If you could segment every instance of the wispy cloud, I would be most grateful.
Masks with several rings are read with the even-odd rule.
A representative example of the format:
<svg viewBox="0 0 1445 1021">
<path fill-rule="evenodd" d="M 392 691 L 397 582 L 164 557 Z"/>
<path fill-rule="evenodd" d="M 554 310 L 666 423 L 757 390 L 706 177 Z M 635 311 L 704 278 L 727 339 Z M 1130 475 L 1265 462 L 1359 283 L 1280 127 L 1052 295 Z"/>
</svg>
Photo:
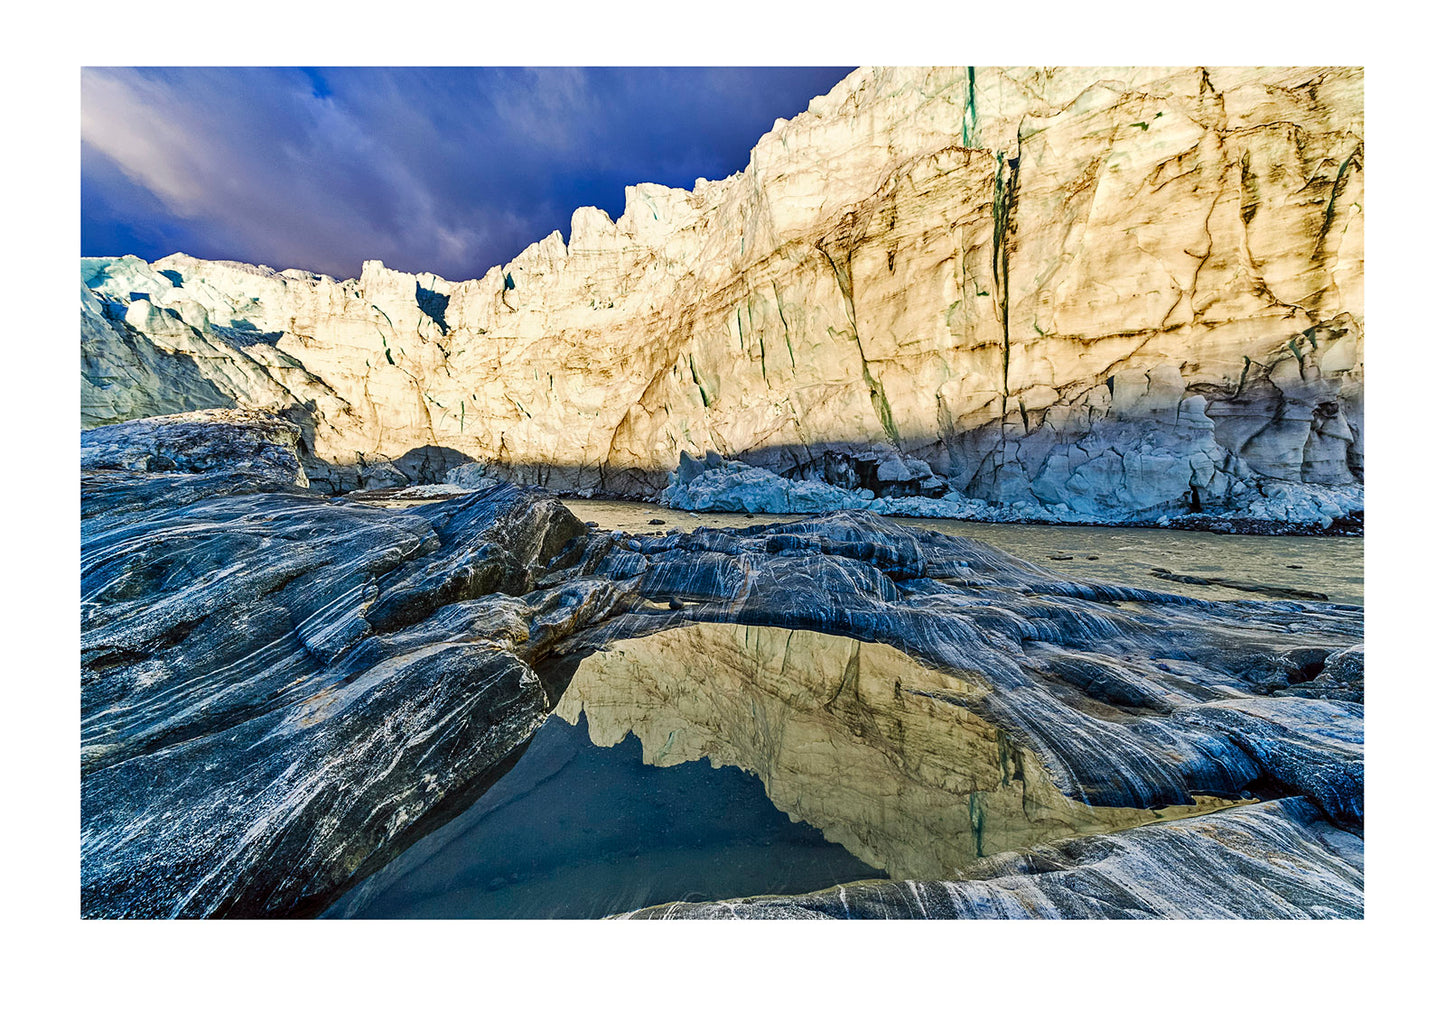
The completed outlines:
<svg viewBox="0 0 1445 1021">
<path fill-rule="evenodd" d="M 819 69 L 382 69 L 90 68 L 82 74 L 82 243 L 86 254 L 119 254 L 121 244 L 150 259 L 180 247 L 203 257 L 239 259 L 354 276 L 364 258 L 380 258 L 397 268 L 435 271 L 454 278 L 478 275 L 555 228 L 566 229 L 572 208 L 589 203 L 620 213 L 624 185 L 644 180 L 687 186 L 698 176 L 719 177 L 743 167 L 751 143 L 779 116 L 791 116 L 846 74 L 847 68 Z"/>
</svg>

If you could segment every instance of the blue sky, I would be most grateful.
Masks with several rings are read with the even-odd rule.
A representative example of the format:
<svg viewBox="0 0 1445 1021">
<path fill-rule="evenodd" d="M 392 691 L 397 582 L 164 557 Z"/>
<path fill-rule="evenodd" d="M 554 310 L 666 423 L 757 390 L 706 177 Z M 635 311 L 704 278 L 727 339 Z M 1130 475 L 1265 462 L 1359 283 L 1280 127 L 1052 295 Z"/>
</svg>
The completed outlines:
<svg viewBox="0 0 1445 1021">
<path fill-rule="evenodd" d="M 752 144 L 778 119 L 795 116 L 852 68 L 85 68 L 82 73 L 81 254 L 135 254 L 151 260 L 173 252 L 355 276 L 366 258 L 411 272 L 432 271 L 453 279 L 476 277 L 557 228 L 566 236 L 573 208 L 590 204 L 620 216 L 624 186 L 645 181 L 690 188 L 697 177 L 719 179 L 745 167 Z"/>
</svg>

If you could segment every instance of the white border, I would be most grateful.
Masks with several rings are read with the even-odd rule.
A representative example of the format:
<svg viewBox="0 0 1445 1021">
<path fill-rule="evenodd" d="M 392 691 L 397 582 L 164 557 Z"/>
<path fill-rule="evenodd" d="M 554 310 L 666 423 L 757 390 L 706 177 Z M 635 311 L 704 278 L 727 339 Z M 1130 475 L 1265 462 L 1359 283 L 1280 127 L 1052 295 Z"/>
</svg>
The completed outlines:
<svg viewBox="0 0 1445 1021">
<path fill-rule="evenodd" d="M 1420 511 L 1433 504 L 1435 464 L 1422 450 L 1440 377 L 1433 297 L 1438 288 L 1436 161 L 1439 95 L 1428 15 L 1394 21 L 1385 5 L 1047 4 L 790 5 L 775 3 L 688 4 L 641 2 L 586 13 L 537 5 L 216 3 L 201 5 L 66 4 L 51 13 L 10 13 L 17 62 L 7 67 L 7 204 L 20 226 L 7 240 L 6 418 L 12 495 L 6 512 L 14 558 L 5 602 L 9 644 L 7 868 L 16 903 L 7 920 L 12 999 L 61 1017 L 77 1013 L 146 1017 L 328 1014 L 407 1015 L 448 1008 L 467 1014 L 576 1012 L 776 1016 L 788 1011 L 883 1016 L 909 1009 L 1035 1017 L 1050 1011 L 1184 1016 L 1378 1013 L 1421 992 L 1440 898 L 1422 829 L 1437 782 L 1423 754 L 1439 721 L 1439 665 L 1422 649 L 1438 611 L 1424 589 L 1440 575 L 1434 539 Z M 1367 561 L 1369 796 L 1366 923 L 1031 923 L 751 924 L 455 923 L 78 923 L 76 720 L 78 489 L 74 464 L 78 406 L 73 270 L 78 247 L 78 68 L 84 64 L 974 64 L 1364 63 L 1367 70 L 1369 382 Z"/>
</svg>

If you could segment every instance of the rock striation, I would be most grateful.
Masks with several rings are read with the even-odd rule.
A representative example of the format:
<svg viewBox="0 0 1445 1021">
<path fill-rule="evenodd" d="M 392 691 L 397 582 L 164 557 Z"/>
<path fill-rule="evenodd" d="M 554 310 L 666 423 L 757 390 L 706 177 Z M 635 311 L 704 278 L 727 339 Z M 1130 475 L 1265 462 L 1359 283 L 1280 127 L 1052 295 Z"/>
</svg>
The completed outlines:
<svg viewBox="0 0 1445 1021">
<path fill-rule="evenodd" d="M 1363 820 L 1363 674 L 1337 670 L 1346 687 L 1310 688 L 1332 656 L 1356 651 L 1364 628 L 1361 608 L 1299 602 L 1218 602 L 1064 578 L 974 540 L 905 528 L 866 512 L 849 511 L 785 524 L 618 538 L 589 571 L 636 587 L 637 595 L 664 605 L 620 616 L 559 641 L 559 650 L 599 648 L 639 634 L 695 623 L 739 624 L 824 632 L 890 645 L 926 665 L 975 684 L 947 695 L 899 692 L 899 697 L 936 698 L 965 709 L 1030 749 L 1063 795 L 1090 805 L 1146 809 L 1191 803 L 1195 795 L 1241 797 L 1255 785 L 1308 793 L 1339 826 L 1358 827 Z"/>
<path fill-rule="evenodd" d="M 538 585 L 586 530 L 559 503 L 526 496 L 508 484 L 414 513 L 335 503 L 298 485 L 294 426 L 252 414 L 219 413 L 140 421 L 89 431 L 82 438 L 81 713 L 81 909 L 86 917 L 292 916 L 314 913 L 351 882 L 389 860 L 398 840 L 412 839 L 521 747 L 549 710 L 541 685 L 520 652 Z"/>
<path fill-rule="evenodd" d="M 1077 847 L 1155 864 L 1168 888 L 1139 902 L 1117 893 L 1098 910 L 1209 916 L 1226 909 L 1260 914 L 1358 911 L 1362 885 L 1354 852 L 1363 827 L 1363 616 L 1360 608 L 1308 602 L 1217 602 L 1065 578 L 973 540 L 911 529 L 861 510 L 748 529 L 639 536 L 588 529 L 547 494 L 503 482 L 407 511 L 323 496 L 301 484 L 294 426 L 264 415 L 231 411 L 139 420 L 82 434 L 81 904 L 86 917 L 292 916 L 314 914 L 476 797 L 515 757 L 552 708 L 587 714 L 595 733 L 636 731 L 651 755 L 717 755 L 771 776 L 770 791 L 911 879 L 951 883 L 977 856 L 1025 841 L 1134 827 Z M 831 798 L 809 786 L 831 745 L 839 760 L 892 785 L 916 817 L 892 822 L 873 795 Z M 1174 857 L 1201 854 L 1199 840 L 1226 844 L 1189 898 Z M 1279 869 L 1320 899 L 1260 900 Z M 1068 879 L 1052 864 L 1037 883 L 1060 913 L 1079 907 L 1054 888 Z M 667 748 L 656 728 L 669 719 L 710 724 Z M 788 638 L 749 639 L 757 628 L 802 632 L 791 667 Z M 602 685 L 596 665 L 609 658 L 633 665 Z M 811 753 L 777 744 L 788 730 L 808 736 Z M 1261 798 L 1191 822 L 1176 817 Z M 1236 884 L 1232 901 L 1207 892 Z"/>
<path fill-rule="evenodd" d="M 1273 516 L 1287 524 L 1315 524 L 1358 508 L 1363 477 L 1363 78 L 1360 69 L 998 68 L 861 69 L 760 138 L 744 171 L 688 190 L 637 184 L 616 223 L 598 209 L 578 209 L 566 240 L 557 232 L 475 280 L 455 282 L 366 263 L 356 280 L 188 258 L 82 260 L 82 416 L 85 426 L 212 406 L 274 411 L 301 427 L 301 456 L 314 483 L 336 490 L 440 481 L 448 469 L 483 461 L 489 475 L 571 491 L 655 498 L 683 455 L 718 454 L 784 478 L 860 492 L 859 499 L 956 497 L 1016 518 L 1136 522 L 1184 512 Z"/>
<path fill-rule="evenodd" d="M 1297 798 L 1224 811 L 1207 817 L 1145 826 L 1118 834 L 1079 838 L 984 859 L 963 878 L 949 881 L 856 882 L 801 896 L 758 897 L 708 903 L 671 903 L 628 913 L 633 918 L 1083 919 L 1170 918 L 1217 919 L 1322 919 L 1363 917 L 1363 841 L 1323 824 L 1315 808 Z"/>
</svg>

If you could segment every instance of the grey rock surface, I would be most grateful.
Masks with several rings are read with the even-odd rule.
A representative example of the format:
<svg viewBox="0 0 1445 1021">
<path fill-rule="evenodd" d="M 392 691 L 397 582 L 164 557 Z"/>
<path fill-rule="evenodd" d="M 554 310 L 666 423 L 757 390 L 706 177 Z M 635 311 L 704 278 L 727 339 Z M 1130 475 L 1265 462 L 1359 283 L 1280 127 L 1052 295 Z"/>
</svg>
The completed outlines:
<svg viewBox="0 0 1445 1021">
<path fill-rule="evenodd" d="M 789 919 L 798 918 L 873 919 L 1143 919 L 1330 919 L 1363 917 L 1363 841 L 1323 823 L 1316 809 L 1302 799 L 1293 799 L 1229 809 L 1204 817 L 1146 825 L 1115 834 L 1089 836 L 991 856 L 954 881 L 906 882 L 863 881 L 800 896 L 749 898 L 708 903 L 671 903 L 628 913 L 631 918 Z"/>
<path fill-rule="evenodd" d="M 297 484 L 294 428 L 271 418 L 224 415 L 133 421 L 82 436 L 81 886 L 86 917 L 312 915 L 473 798 L 530 738 L 583 656 L 621 640 L 700 623 L 756 625 L 831 633 L 886 644 L 965 684 L 896 695 L 958 705 L 1029 750 L 1061 795 L 1091 806 L 1143 809 L 1192 805 L 1197 798 L 1287 798 L 1273 807 L 1232 809 L 1197 821 L 1179 837 L 1113 836 L 1132 860 L 1192 856 L 1201 886 L 1262 883 L 1284 854 L 1323 868 L 1317 846 L 1348 857 L 1363 826 L 1362 610 L 1315 602 L 1216 602 L 1065 578 L 976 541 L 903 527 L 861 510 L 786 524 L 652 537 L 592 531 L 546 495 L 504 483 L 407 511 L 324 497 Z M 1173 893 L 1141 905 L 1118 900 L 1118 912 L 1207 914 L 1206 901 Z M 1346 913 L 1359 897 L 1358 875 L 1346 868 L 1329 881 L 1324 910 Z M 852 733 L 870 742 L 866 703 L 853 700 Z M 1211 825 L 1234 828 L 1235 836 L 1200 846 Z M 1261 902 L 1248 891 L 1233 902 L 1242 914 Z"/>
<path fill-rule="evenodd" d="M 82 913 L 89 917 L 259 916 L 313 914 L 353 880 L 389 860 L 397 841 L 413 838 L 524 743 L 549 709 L 541 685 L 517 649 L 528 641 L 526 598 L 584 529 L 560 504 L 506 487 L 408 513 L 332 501 L 284 481 L 295 430 L 268 422 L 223 425 L 187 418 L 143 421 L 85 436 L 91 470 L 83 472 L 81 742 L 82 782 Z M 165 450 L 164 470 L 103 467 L 154 447 Z M 218 448 L 243 454 L 236 467 L 213 455 Z"/>
<path fill-rule="evenodd" d="M 1321 805 L 1347 827 L 1360 825 L 1364 807 L 1357 802 L 1363 717 L 1356 702 L 1277 698 L 1311 677 L 1307 665 L 1359 644 L 1364 623 L 1361 608 L 1303 602 L 1219 602 L 1071 580 L 998 551 L 986 543 L 904 527 L 867 512 L 849 511 L 803 521 L 738 530 L 621 538 L 593 568 L 597 575 L 636 582 L 638 593 L 654 601 L 681 600 L 684 609 L 627 614 L 564 641 L 595 646 L 645 630 L 699 621 L 753 624 L 835 633 L 891 645 L 936 668 L 986 680 L 980 694 L 967 697 L 965 707 L 1030 746 L 1064 793 L 1090 804 L 1145 808 L 1188 803 L 1193 794 L 1239 796 L 1260 778 L 1294 789 L 1303 776 L 1266 748 L 1285 742 L 1317 763 L 1310 776 Z M 1267 725 L 1276 736 L 1269 742 L 1243 737 Z M 1308 710 L 1284 711 L 1284 703 L 1308 704 Z"/>
</svg>

